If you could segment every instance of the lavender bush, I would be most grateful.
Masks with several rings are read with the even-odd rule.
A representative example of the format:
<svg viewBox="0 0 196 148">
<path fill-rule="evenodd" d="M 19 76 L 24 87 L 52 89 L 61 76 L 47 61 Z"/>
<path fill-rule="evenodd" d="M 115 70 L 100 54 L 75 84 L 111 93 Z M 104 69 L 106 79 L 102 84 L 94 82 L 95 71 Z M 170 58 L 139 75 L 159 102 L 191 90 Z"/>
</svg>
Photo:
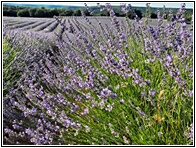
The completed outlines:
<svg viewBox="0 0 196 148">
<path fill-rule="evenodd" d="M 55 22 L 53 23 L 43 30 L 45 30 L 47 32 L 51 32 L 52 31 L 57 27 L 58 23 L 59 22 Z"/>
<path fill-rule="evenodd" d="M 151 26 L 146 22 L 142 22 L 136 15 L 134 24 L 126 17 L 125 22 L 118 20 L 110 4 L 106 3 L 105 7 L 99 5 L 102 11 L 108 11 L 110 14 L 111 26 L 102 23 L 95 17 L 94 19 L 98 25 L 92 24 L 93 20 L 83 14 L 82 18 L 79 19 L 74 17 L 62 19 L 57 17 L 54 18 L 61 26 L 56 33 L 56 40 L 51 40 L 46 36 L 38 32 L 16 30 L 4 29 L 3 93 L 3 142 L 7 145 L 108 145 L 189 145 L 193 144 L 193 127 L 189 127 L 193 122 L 193 48 L 192 33 L 188 29 L 184 18 L 185 6 L 183 3 L 175 20 L 174 18 L 164 26 L 163 21 L 164 14 L 158 13 L 158 22 L 157 26 Z M 120 4 L 124 12 L 131 11 L 131 5 Z M 93 11 L 85 4 L 89 13 L 93 14 Z M 48 26 L 43 24 L 44 28 Z"/>
<path fill-rule="evenodd" d="M 19 28 L 23 27 L 27 25 L 31 25 L 35 23 L 36 22 L 25 22 L 23 23 L 14 25 L 9 29 Z"/>
<path fill-rule="evenodd" d="M 47 22 L 43 23 L 45 24 L 40 25 L 35 28 L 36 31 L 39 31 L 44 29 L 53 23 L 55 21 L 51 21 Z"/>
</svg>

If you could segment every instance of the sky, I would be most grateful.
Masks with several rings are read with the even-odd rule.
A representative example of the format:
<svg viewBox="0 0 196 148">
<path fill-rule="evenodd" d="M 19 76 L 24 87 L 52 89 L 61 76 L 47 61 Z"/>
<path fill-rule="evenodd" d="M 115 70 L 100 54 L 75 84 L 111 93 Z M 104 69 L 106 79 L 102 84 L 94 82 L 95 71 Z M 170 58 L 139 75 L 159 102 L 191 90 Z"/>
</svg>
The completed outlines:
<svg viewBox="0 0 196 148">
<path fill-rule="evenodd" d="M 80 6 L 84 6 L 84 2 L 41 2 L 37 1 L 39 2 L 15 2 L 13 3 L 22 4 L 46 4 L 59 5 L 63 5 Z M 150 6 L 153 7 L 163 7 L 164 4 L 167 8 L 179 8 L 181 3 L 184 3 L 182 2 L 172 2 L 166 1 L 162 2 L 158 1 L 160 2 L 150 2 Z M 146 7 L 147 0 L 146 2 L 126 2 L 120 1 L 122 2 L 109 2 L 110 3 L 112 4 L 110 5 L 119 5 L 120 3 L 124 3 L 131 4 L 133 6 L 137 6 Z M 186 6 L 186 8 L 193 8 L 194 4 L 193 2 L 185 2 Z M 86 2 L 88 6 L 94 6 L 98 3 L 96 1 Z M 98 2 L 103 5 L 107 2 L 107 1 L 103 2 Z M 13 2 L 8 2 L 11 3 Z"/>
</svg>

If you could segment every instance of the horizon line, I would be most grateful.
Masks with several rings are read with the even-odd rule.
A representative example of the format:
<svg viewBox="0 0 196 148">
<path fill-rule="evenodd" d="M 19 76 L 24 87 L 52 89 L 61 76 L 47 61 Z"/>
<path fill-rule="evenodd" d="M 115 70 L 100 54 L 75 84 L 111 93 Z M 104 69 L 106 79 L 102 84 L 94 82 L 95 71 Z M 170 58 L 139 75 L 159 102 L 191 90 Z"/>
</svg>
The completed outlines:
<svg viewBox="0 0 196 148">
<path fill-rule="evenodd" d="M 3 4 L 10 4 L 21 5 L 25 4 L 32 5 L 49 5 L 66 6 L 72 6 L 85 7 L 84 4 L 84 2 L 75 2 L 76 5 L 73 4 L 73 1 L 72 3 L 68 2 L 50 2 L 52 1 L 44 2 L 16 2 L 18 1 L 14 2 L 13 1 L 11 2 L 3 2 Z M 150 2 L 152 6 L 149 7 L 154 8 L 163 8 L 163 4 L 164 6 L 165 4 L 166 8 L 180 8 L 180 4 L 183 2 L 175 2 L 177 3 L 171 2 L 165 3 L 161 2 L 157 3 L 159 2 Z M 123 3 L 129 4 L 127 3 L 133 4 L 132 7 L 146 7 L 144 3 L 143 1 L 143 3 L 139 2 L 125 2 Z M 185 1 L 186 5 L 189 5 L 184 9 L 193 9 L 194 3 L 190 2 L 186 2 Z M 92 7 L 93 6 L 97 6 L 96 3 L 98 2 L 94 1 L 96 2 L 85 2 L 89 5 L 88 6 Z M 120 4 L 120 1 L 119 3 L 115 2 L 111 2 L 111 5 L 114 6 L 119 6 Z M 101 2 L 99 3 L 104 3 L 105 2 Z M 121 2 L 122 4 L 123 2 L 123 1 Z M 100 4 L 102 5 L 104 4 Z"/>
</svg>

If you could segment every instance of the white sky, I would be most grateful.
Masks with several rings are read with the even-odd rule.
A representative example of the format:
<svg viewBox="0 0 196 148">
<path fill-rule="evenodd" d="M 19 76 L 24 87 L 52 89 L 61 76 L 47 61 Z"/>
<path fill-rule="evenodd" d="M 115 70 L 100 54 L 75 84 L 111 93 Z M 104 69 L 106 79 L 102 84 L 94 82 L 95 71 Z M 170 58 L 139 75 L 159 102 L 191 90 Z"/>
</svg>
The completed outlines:
<svg viewBox="0 0 196 148">
<path fill-rule="evenodd" d="M 71 2 L 42 2 L 44 1 L 40 2 L 39 1 L 35 2 L 16 2 L 18 1 L 14 2 L 15 3 L 20 4 L 48 4 L 59 5 L 63 5 L 80 6 L 84 6 L 84 2 L 73 2 L 75 1 Z M 179 8 L 181 3 L 183 3 L 183 1 L 179 2 L 180 1 L 172 2 L 166 1 L 162 2 L 161 1 L 157 2 L 149 2 L 151 3 L 150 6 L 153 7 L 163 7 L 163 5 L 164 5 L 169 8 Z M 125 3 L 129 4 L 129 3 L 133 6 L 141 6 L 146 7 L 146 3 L 149 1 L 143 2 L 133 2 L 129 1 L 131 2 L 124 2 Z M 184 1 L 186 4 L 186 8 L 193 8 L 194 4 L 193 2 L 188 2 Z M 86 2 L 88 6 L 95 6 L 97 3 L 96 1 Z M 123 2 L 123 1 L 121 2 L 108 2 L 112 4 L 110 5 L 118 5 Z M 107 1 L 103 2 L 104 1 L 100 2 L 99 3 L 103 5 L 105 5 L 103 4 L 107 3 Z M 8 3 L 13 3 L 13 1 L 11 2 Z"/>
</svg>

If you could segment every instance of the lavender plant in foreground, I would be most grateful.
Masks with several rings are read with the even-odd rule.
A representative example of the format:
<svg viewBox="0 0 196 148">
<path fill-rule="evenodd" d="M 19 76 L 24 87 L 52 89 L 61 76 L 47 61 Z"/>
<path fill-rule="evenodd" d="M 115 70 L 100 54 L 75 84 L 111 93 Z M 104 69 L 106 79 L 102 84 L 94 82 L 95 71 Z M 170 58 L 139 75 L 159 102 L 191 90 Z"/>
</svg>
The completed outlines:
<svg viewBox="0 0 196 148">
<path fill-rule="evenodd" d="M 114 11 L 108 2 L 104 8 L 110 13 L 110 17 L 112 24 L 110 30 L 100 22 L 95 29 L 92 19 L 84 16 L 83 20 L 72 18 L 66 18 L 68 23 L 66 24 L 59 18 L 55 16 L 55 20 L 62 25 L 63 30 L 63 34 L 58 36 L 53 42 L 44 36 L 40 36 L 39 32 L 34 33 L 30 31 L 13 30 L 5 29 L 4 36 L 10 48 L 5 52 L 4 79 L 3 114 L 4 144 L 23 145 L 28 145 L 32 144 L 39 145 L 105 145 L 128 145 L 132 144 L 139 145 L 180 145 L 191 144 L 193 129 L 189 132 L 187 125 L 193 123 L 192 115 L 193 111 L 192 109 L 193 101 L 191 92 L 193 91 L 191 72 L 192 74 L 192 51 L 193 44 L 190 33 L 186 28 L 186 24 L 183 20 L 183 15 L 184 5 L 179 11 L 177 19 L 167 23 L 167 27 L 162 25 L 162 17 L 160 11 L 158 14 L 160 19 L 158 25 L 154 27 L 137 20 L 132 25 L 130 20 L 126 19 L 126 25 L 120 22 L 116 16 Z M 129 11 L 129 9 L 122 5 L 123 10 Z M 15 60 L 10 57 L 16 54 Z M 86 5 L 90 13 L 92 10 Z M 17 49 L 17 54 L 12 50 Z"/>
</svg>

